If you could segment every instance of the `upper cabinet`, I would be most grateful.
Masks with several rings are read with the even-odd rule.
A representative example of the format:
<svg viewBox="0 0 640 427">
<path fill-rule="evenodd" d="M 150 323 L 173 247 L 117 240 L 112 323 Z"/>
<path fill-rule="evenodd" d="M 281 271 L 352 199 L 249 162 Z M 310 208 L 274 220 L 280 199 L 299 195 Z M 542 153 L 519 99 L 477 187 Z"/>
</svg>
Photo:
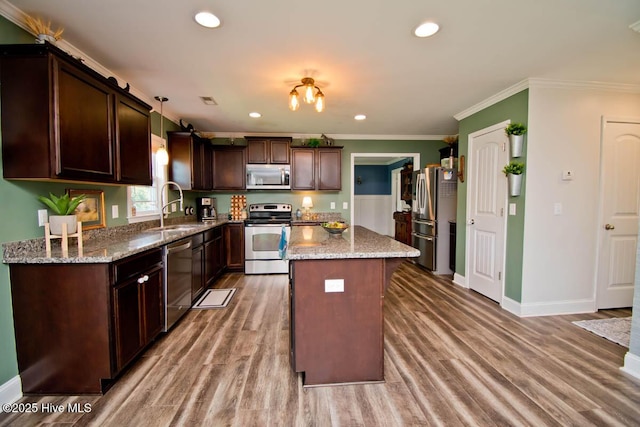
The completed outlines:
<svg viewBox="0 0 640 427">
<path fill-rule="evenodd" d="M 183 190 L 200 190 L 205 191 L 213 189 L 212 161 L 213 151 L 213 147 L 210 140 L 201 138 L 190 132 L 167 132 L 168 136 L 168 150 L 170 162 L 169 169 L 169 180 L 178 183 Z"/>
<path fill-rule="evenodd" d="M 246 148 L 242 146 L 214 146 L 212 163 L 213 177 L 213 190 L 246 190 Z"/>
<path fill-rule="evenodd" d="M 254 137 L 244 137 L 247 141 L 247 164 L 290 164 L 290 150 L 291 138 L 276 138 Z"/>
<path fill-rule="evenodd" d="M 341 166 L 342 148 L 338 147 L 316 148 L 296 147 L 291 149 L 291 190 L 303 190 L 336 191 L 341 190 Z"/>
<path fill-rule="evenodd" d="M 150 117 L 151 107 L 56 47 L 48 43 L 43 45 L 0 45 L 0 66 L 2 146 L 4 174 L 5 179 L 24 179 L 43 180 L 56 179 L 80 181 L 148 185 L 152 184 L 151 163 Z"/>
</svg>

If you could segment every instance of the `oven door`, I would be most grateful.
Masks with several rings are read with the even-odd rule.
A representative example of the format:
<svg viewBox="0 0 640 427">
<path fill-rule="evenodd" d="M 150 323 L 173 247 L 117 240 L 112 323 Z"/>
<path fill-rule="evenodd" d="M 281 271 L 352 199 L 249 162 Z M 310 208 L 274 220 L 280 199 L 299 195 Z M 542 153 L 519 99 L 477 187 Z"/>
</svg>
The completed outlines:
<svg viewBox="0 0 640 427">
<path fill-rule="evenodd" d="M 282 235 L 283 224 L 249 224 L 245 226 L 245 274 L 255 274 L 288 273 L 288 260 L 281 259 L 279 252 L 279 248 Z M 287 242 L 290 237 L 290 225 L 284 225 Z"/>
</svg>

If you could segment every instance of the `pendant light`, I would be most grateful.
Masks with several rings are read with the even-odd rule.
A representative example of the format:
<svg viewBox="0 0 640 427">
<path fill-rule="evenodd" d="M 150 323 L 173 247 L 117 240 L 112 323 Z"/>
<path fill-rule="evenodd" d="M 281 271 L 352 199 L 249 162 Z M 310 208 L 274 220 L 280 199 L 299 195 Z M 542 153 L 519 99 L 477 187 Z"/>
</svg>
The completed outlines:
<svg viewBox="0 0 640 427">
<path fill-rule="evenodd" d="M 302 100 L 308 104 L 315 104 L 315 108 L 317 112 L 322 112 L 325 107 L 324 95 L 320 89 L 316 86 L 313 78 L 307 77 L 301 79 L 301 84 L 295 86 L 291 91 L 289 95 L 289 106 L 290 110 L 295 111 L 299 109 L 301 101 L 300 96 L 297 90 L 298 88 L 302 88 L 303 92 Z M 317 92 L 313 92 L 317 90 Z"/>
<path fill-rule="evenodd" d="M 168 165 L 169 161 L 169 158 L 167 150 L 163 142 L 159 149 L 157 150 L 156 155 L 157 161 L 162 165 Z M 168 98 L 161 96 L 155 96 L 155 99 L 160 102 L 161 106 L 160 116 L 160 136 L 163 141 L 165 140 L 165 137 L 163 129 L 163 124 L 164 120 L 163 115 L 163 103 L 168 101 Z"/>
</svg>

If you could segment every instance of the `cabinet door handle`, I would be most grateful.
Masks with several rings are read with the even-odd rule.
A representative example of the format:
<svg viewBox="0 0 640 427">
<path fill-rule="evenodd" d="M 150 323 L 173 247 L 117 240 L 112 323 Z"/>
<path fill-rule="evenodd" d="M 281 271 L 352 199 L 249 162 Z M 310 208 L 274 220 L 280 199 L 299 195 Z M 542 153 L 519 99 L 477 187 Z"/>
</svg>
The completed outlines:
<svg viewBox="0 0 640 427">
<path fill-rule="evenodd" d="M 147 282 L 149 280 L 149 276 L 147 275 L 145 275 L 138 278 L 137 282 L 140 284 Z"/>
</svg>

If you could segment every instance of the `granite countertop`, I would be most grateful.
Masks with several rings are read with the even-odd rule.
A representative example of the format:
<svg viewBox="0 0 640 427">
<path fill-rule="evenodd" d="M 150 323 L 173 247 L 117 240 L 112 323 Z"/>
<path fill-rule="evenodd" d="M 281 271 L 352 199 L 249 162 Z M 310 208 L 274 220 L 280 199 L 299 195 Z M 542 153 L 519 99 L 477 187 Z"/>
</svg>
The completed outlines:
<svg viewBox="0 0 640 427">
<path fill-rule="evenodd" d="M 351 227 L 340 235 L 332 235 L 319 226 L 299 226 L 292 228 L 291 234 L 286 254 L 286 258 L 290 260 L 333 259 L 362 258 L 389 258 L 418 257 L 420 254 L 419 250 L 395 240 L 390 237 L 382 235 L 360 226 Z"/>
<path fill-rule="evenodd" d="M 134 231 L 127 227 L 115 227 L 115 229 L 126 229 L 127 231 L 113 231 L 103 237 L 93 238 L 84 234 L 82 254 L 79 255 L 75 238 L 69 238 L 69 251 L 67 257 L 63 256 L 59 243 L 53 247 L 48 257 L 44 247 L 44 238 L 18 242 L 3 243 L 3 264 L 49 264 L 72 263 L 109 263 L 154 248 L 158 248 L 170 243 L 222 225 L 231 221 L 223 219 L 213 222 L 187 222 L 179 225 L 188 225 L 190 229 L 184 229 L 161 231 L 150 228 L 134 229 Z"/>
</svg>

